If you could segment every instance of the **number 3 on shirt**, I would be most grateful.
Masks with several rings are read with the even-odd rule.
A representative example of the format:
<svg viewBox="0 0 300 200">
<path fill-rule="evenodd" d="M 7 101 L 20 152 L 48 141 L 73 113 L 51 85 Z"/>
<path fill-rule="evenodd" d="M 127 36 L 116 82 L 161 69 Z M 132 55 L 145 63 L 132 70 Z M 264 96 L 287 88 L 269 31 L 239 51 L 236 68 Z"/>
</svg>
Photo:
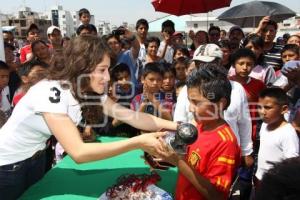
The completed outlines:
<svg viewBox="0 0 300 200">
<path fill-rule="evenodd" d="M 60 97 L 61 91 L 55 87 L 52 87 L 50 90 L 52 94 L 51 95 L 49 98 L 50 102 L 53 103 L 59 103 L 60 101 Z"/>
</svg>

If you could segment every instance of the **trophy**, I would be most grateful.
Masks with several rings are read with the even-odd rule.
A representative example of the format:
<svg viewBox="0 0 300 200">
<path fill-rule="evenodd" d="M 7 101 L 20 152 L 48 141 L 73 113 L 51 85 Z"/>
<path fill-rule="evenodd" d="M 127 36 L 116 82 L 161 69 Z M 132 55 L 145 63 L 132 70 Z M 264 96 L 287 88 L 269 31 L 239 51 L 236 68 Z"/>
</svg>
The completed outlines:
<svg viewBox="0 0 300 200">
<path fill-rule="evenodd" d="M 178 128 L 176 132 L 168 132 L 164 139 L 167 144 L 168 144 L 169 148 L 173 149 L 176 153 L 182 155 L 186 154 L 187 150 L 187 146 L 195 142 L 197 138 L 198 134 L 197 128 L 193 125 L 189 123 L 182 123 L 178 125 Z M 153 156 L 145 152 L 144 156 L 146 160 L 150 165 L 152 167 L 155 169 L 167 170 L 170 167 L 174 167 L 174 166 L 168 163 L 164 162 L 155 161 Z"/>
</svg>

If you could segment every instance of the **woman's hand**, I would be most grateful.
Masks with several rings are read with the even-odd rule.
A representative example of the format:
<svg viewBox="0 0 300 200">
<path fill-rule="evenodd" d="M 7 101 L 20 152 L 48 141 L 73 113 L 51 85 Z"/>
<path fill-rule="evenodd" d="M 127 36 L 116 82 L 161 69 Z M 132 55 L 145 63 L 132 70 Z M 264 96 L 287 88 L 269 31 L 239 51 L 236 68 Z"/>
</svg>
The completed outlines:
<svg viewBox="0 0 300 200">
<path fill-rule="evenodd" d="M 164 136 L 167 133 L 163 132 L 157 132 L 153 133 L 148 133 L 137 136 L 138 142 L 140 144 L 140 148 L 144 151 L 154 156 L 159 156 L 163 154 L 164 148 L 164 143 L 162 139 L 160 140 L 159 138 Z"/>
</svg>

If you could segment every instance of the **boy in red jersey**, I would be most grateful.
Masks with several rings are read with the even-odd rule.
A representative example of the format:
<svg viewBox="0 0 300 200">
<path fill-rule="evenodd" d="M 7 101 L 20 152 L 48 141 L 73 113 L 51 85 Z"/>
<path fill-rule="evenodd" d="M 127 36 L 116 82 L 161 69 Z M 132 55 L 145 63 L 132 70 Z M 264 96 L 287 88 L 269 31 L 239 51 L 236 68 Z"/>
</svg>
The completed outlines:
<svg viewBox="0 0 300 200">
<path fill-rule="evenodd" d="M 197 124 L 198 136 L 196 142 L 189 146 L 187 153 L 184 158 L 177 155 L 174 151 L 167 148 L 165 155 L 163 159 L 168 162 L 178 167 L 179 173 L 176 189 L 176 200 L 188 200 L 215 199 L 227 199 L 230 187 L 240 161 L 240 150 L 235 135 L 228 124 L 224 120 L 221 113 L 227 108 L 230 103 L 231 85 L 224 71 L 217 64 L 207 63 L 192 72 L 187 81 L 188 92 L 188 96 L 190 103 L 190 109 L 193 113 Z"/>
<path fill-rule="evenodd" d="M 257 110 L 258 97 L 260 92 L 265 88 L 265 84 L 261 81 L 257 79 L 250 77 L 249 75 L 254 67 L 255 67 L 255 62 L 256 58 L 254 53 L 249 49 L 243 48 L 241 48 L 231 55 L 231 59 L 232 65 L 235 70 L 235 75 L 229 77 L 231 80 L 239 82 L 243 87 L 245 90 L 248 99 L 250 115 L 252 120 L 252 139 L 254 143 L 256 142 L 257 124 L 258 115 Z"/>
</svg>

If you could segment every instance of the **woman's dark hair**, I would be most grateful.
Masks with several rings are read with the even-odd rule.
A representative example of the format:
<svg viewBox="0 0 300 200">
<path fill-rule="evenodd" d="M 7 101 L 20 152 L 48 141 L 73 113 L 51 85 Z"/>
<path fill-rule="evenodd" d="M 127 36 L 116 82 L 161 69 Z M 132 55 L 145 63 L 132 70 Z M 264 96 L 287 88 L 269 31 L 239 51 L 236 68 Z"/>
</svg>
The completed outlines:
<svg viewBox="0 0 300 200">
<path fill-rule="evenodd" d="M 113 55 L 110 48 L 107 45 L 105 41 L 98 37 L 93 35 L 86 35 L 73 38 L 68 46 L 61 52 L 56 52 L 55 58 L 51 64 L 50 72 L 47 79 L 54 80 L 64 80 L 69 82 L 69 84 L 62 84 L 63 88 L 71 87 L 74 96 L 80 103 L 90 101 L 95 102 L 99 102 L 99 105 L 94 103 L 94 106 L 88 106 L 82 107 L 83 116 L 87 121 L 89 123 L 98 123 L 101 116 L 103 116 L 102 110 L 102 106 L 100 106 L 100 98 L 88 98 L 92 95 L 93 97 L 99 95 L 94 93 L 90 86 L 90 79 L 88 75 L 93 72 L 96 67 L 103 59 L 105 55 L 112 57 Z"/>
<path fill-rule="evenodd" d="M 149 43 L 155 42 L 158 46 L 159 48 L 160 43 L 160 39 L 157 37 L 151 36 L 153 37 L 148 37 L 145 42 L 144 44 L 146 49 L 146 51 L 149 45 Z"/>
</svg>

